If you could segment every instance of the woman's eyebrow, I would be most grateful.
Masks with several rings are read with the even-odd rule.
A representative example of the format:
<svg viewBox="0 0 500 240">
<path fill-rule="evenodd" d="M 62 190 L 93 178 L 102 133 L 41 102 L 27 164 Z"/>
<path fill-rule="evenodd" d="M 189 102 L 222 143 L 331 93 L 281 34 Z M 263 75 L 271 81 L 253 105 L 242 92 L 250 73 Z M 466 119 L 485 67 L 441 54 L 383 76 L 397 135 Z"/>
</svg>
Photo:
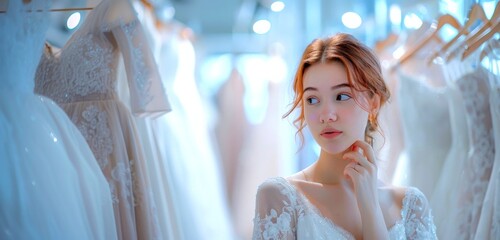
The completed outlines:
<svg viewBox="0 0 500 240">
<path fill-rule="evenodd" d="M 331 87 L 331 90 L 335 90 L 336 89 L 345 87 L 349 88 L 353 87 L 348 83 L 341 83 L 343 84 L 339 84 Z M 307 91 L 317 91 L 319 90 L 315 87 L 306 87 L 303 91 L 303 93 Z"/>
<path fill-rule="evenodd" d="M 307 91 L 318 91 L 318 89 L 314 87 L 308 87 L 304 89 L 303 92 L 303 93 Z"/>
<path fill-rule="evenodd" d="M 331 90 L 335 90 L 336 89 L 345 87 L 349 88 L 353 87 L 348 83 L 341 83 L 343 84 L 339 84 L 335 86 L 333 86 L 332 85 Z"/>
</svg>

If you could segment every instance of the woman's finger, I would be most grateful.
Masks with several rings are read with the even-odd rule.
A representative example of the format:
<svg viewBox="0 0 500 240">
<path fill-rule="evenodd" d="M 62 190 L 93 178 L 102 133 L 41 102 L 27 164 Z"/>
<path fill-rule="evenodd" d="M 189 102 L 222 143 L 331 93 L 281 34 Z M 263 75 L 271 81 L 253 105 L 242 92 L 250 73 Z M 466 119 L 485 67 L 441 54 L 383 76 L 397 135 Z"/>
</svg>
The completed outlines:
<svg viewBox="0 0 500 240">
<path fill-rule="evenodd" d="M 374 164 L 375 164 L 375 155 L 372 147 L 367 143 L 363 141 L 358 140 L 352 145 L 355 147 L 359 147 L 362 151 L 363 152 L 362 154 L 366 156 L 367 160 Z"/>
<path fill-rule="evenodd" d="M 352 167 L 346 167 L 344 170 L 344 175 L 349 176 L 354 183 L 357 184 L 358 182 L 358 180 L 361 174 L 358 172 Z"/>
<path fill-rule="evenodd" d="M 359 152 L 357 151 L 352 151 L 344 154 L 343 157 L 345 159 L 350 159 L 354 161 L 364 167 L 369 167 L 373 165 L 375 165 L 369 161 L 366 157 Z"/>
</svg>

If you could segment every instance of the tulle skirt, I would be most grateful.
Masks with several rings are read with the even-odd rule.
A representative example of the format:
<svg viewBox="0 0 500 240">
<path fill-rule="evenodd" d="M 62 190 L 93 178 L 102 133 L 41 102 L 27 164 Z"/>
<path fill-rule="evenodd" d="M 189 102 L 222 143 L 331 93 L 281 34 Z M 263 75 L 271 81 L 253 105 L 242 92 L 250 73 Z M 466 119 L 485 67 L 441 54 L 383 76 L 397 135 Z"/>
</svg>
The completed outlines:
<svg viewBox="0 0 500 240">
<path fill-rule="evenodd" d="M 115 224 L 109 187 L 91 151 L 80 133 L 64 112 L 50 99 L 29 93 L 21 94 L 3 91 L 0 97 L 0 230 L 0 239 L 117 239 Z"/>
</svg>

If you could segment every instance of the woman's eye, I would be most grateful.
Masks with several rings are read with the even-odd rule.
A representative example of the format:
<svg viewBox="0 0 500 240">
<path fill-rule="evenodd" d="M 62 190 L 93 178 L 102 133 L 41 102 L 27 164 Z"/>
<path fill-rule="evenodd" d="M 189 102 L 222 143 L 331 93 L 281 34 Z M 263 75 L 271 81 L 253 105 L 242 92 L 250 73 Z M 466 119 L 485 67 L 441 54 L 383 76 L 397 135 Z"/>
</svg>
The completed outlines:
<svg viewBox="0 0 500 240">
<path fill-rule="evenodd" d="M 307 98 L 307 100 L 308 104 L 313 105 L 318 103 L 320 101 L 316 98 L 311 97 Z"/>
<path fill-rule="evenodd" d="M 347 94 L 338 94 L 336 98 L 337 101 L 345 101 L 351 99 L 351 96 Z"/>
</svg>

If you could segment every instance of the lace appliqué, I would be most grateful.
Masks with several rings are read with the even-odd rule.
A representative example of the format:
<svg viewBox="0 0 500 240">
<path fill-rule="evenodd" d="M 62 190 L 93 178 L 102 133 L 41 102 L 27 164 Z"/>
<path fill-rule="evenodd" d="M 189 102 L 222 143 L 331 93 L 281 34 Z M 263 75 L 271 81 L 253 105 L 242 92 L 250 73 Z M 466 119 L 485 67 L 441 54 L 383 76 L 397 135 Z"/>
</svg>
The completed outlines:
<svg viewBox="0 0 500 240">
<path fill-rule="evenodd" d="M 290 238 L 294 239 L 298 237 L 308 239 L 354 239 L 351 233 L 334 224 L 330 219 L 323 217 L 319 211 L 285 179 L 279 178 L 270 178 L 265 183 L 273 186 L 272 190 L 279 190 L 280 194 L 275 204 L 281 207 L 266 209 L 266 203 L 263 209 L 257 203 L 256 216 L 254 220 L 254 226 L 253 239 L 285 239 Z M 405 194 L 401 211 L 401 215 L 402 219 L 389 229 L 390 240 L 402 240 L 406 239 L 419 240 L 437 239 L 436 230 L 428 203 L 424 195 L 417 188 L 409 188 Z M 259 215 L 259 210 L 267 210 L 266 216 Z"/>
<path fill-rule="evenodd" d="M 115 204 L 120 203 L 118 199 L 127 200 L 133 199 L 132 190 L 132 180 L 131 167 L 123 162 L 118 162 L 114 168 L 112 169 L 111 174 L 112 180 L 110 180 L 110 185 L 114 185 L 113 188 L 116 192 L 112 192 L 113 196 L 113 203 Z M 125 205 L 127 209 L 131 209 L 136 204 L 131 202 Z M 117 197 L 116 188 L 116 184 L 119 184 L 120 192 L 121 192 L 119 197 Z M 130 161 L 130 165 L 133 163 Z"/>
<path fill-rule="evenodd" d="M 474 238 L 481 212 L 482 205 L 487 189 L 493 167 L 495 150 L 494 149 L 494 137 L 492 128 L 491 115 L 488 97 L 488 92 L 487 75 L 478 73 L 461 79 L 457 82 L 463 96 L 466 110 L 466 118 L 469 130 L 471 147 L 465 167 L 463 188 L 460 193 L 459 202 L 459 212 L 457 218 L 459 222 L 458 226 L 459 236 L 464 239 L 469 239 Z"/>
<path fill-rule="evenodd" d="M 492 172 L 492 176 L 497 176 L 489 180 L 494 183 L 491 185 L 497 186 L 493 199 L 494 199 L 493 204 L 492 223 L 492 227 L 490 231 L 490 236 L 494 238 L 500 238 L 500 177 L 500 168 L 496 167 L 495 169 L 496 173 L 494 175 Z M 495 130 L 498 134 L 500 127 L 500 86 L 496 85 L 493 90 L 490 94 L 492 94 L 492 98 L 490 101 L 492 118 L 495 124 L 494 126 Z M 495 154 L 495 158 L 496 164 L 500 164 L 499 159 L 500 161 L 500 154 L 498 151 L 500 144 L 500 138 L 495 140 L 496 148 Z M 500 81 L 498 78 L 497 81 Z M 495 128 L 498 127 L 499 129 Z"/>
<path fill-rule="evenodd" d="M 436 234 L 436 227 L 435 227 L 430 209 L 426 209 L 429 207 L 425 197 L 419 190 L 413 188 L 409 188 L 403 201 L 402 216 L 404 223 L 404 229 L 406 233 L 406 237 L 410 239 L 437 239 Z"/>
<path fill-rule="evenodd" d="M 295 227 L 293 227 L 292 221 L 295 210 L 294 208 L 296 204 L 297 199 L 295 195 L 288 189 L 275 179 L 269 179 L 268 181 L 272 182 L 280 187 L 280 194 L 286 196 L 287 200 L 283 200 L 283 206 L 279 213 L 275 209 L 271 209 L 265 216 L 260 216 L 259 212 L 254 219 L 254 224 L 253 239 L 285 239 L 288 237 L 295 235 Z"/>
<path fill-rule="evenodd" d="M 113 145 L 111 137 L 111 132 L 108 125 L 107 115 L 106 112 L 102 111 L 95 105 L 90 105 L 83 111 L 81 115 L 81 119 L 73 118 L 72 120 L 78 128 L 86 140 L 90 147 L 100 167 L 104 170 L 109 163 L 109 156 L 113 151 Z"/>
<path fill-rule="evenodd" d="M 135 20 L 126 24 L 119 24 L 123 30 L 131 48 L 132 55 L 131 58 L 133 70 L 133 81 L 139 91 L 139 103 L 142 108 L 154 99 L 149 93 L 151 83 L 148 77 L 150 74 L 148 70 L 149 68 L 146 66 L 144 61 L 139 61 L 144 58 L 143 52 L 144 47 L 140 41 L 135 41 L 135 36 L 139 34 L 138 31 L 139 20 Z M 135 45 L 134 42 L 138 42 Z"/>
<path fill-rule="evenodd" d="M 291 234 L 293 231 L 290 226 L 291 226 L 291 215 L 288 211 L 292 210 L 290 206 L 282 208 L 282 212 L 278 217 L 278 213 L 273 208 L 268 216 L 267 214 L 263 219 L 258 214 L 253 223 L 262 227 L 263 229 L 261 233 L 258 229 L 254 229 L 255 236 L 258 236 L 262 234 L 262 238 L 256 238 L 259 239 L 281 239 Z"/>
<path fill-rule="evenodd" d="M 109 42 L 103 41 L 98 43 L 93 39 L 96 37 L 92 32 L 79 37 L 70 44 L 65 49 L 61 50 L 60 55 L 54 55 L 47 50 L 45 54 L 46 59 L 42 59 L 37 71 L 35 92 L 46 96 L 59 103 L 67 103 L 77 101 L 86 96 L 94 94 L 101 96 L 108 96 L 114 89 L 113 71 L 111 66 L 113 59 L 113 48 Z"/>
</svg>

